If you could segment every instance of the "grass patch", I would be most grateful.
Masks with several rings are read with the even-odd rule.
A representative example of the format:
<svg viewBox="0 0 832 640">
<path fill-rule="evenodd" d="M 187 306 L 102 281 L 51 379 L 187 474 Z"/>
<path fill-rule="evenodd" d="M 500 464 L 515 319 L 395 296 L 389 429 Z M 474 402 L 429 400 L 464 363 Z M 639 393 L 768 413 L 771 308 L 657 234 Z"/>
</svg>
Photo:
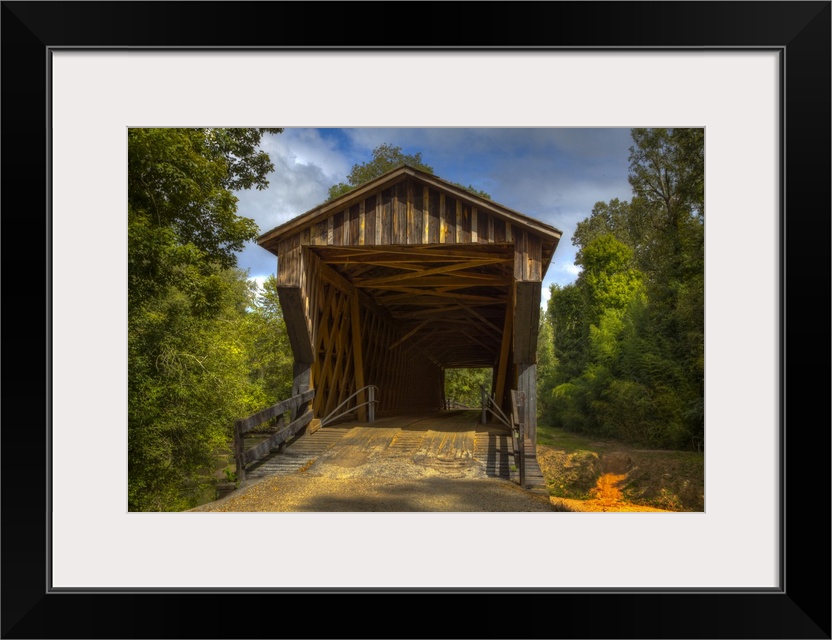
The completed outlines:
<svg viewBox="0 0 832 640">
<path fill-rule="evenodd" d="M 603 452 L 616 449 L 620 443 L 613 441 L 605 441 L 594 438 L 590 438 L 581 434 L 554 427 L 543 425 L 538 425 L 537 438 L 537 443 L 557 448 L 569 453 L 580 451 L 591 451 L 599 454 Z"/>
</svg>

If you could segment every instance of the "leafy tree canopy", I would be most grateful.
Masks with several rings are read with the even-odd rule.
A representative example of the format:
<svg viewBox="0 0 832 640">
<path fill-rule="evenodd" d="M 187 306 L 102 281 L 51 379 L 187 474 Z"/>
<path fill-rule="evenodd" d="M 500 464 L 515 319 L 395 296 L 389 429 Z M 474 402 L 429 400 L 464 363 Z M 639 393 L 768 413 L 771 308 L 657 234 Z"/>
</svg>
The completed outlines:
<svg viewBox="0 0 832 640">
<path fill-rule="evenodd" d="M 635 195 L 650 203 L 662 206 L 669 223 L 675 223 L 677 219 L 686 214 L 704 216 L 704 129 L 688 128 L 680 129 L 646 128 L 635 128 L 631 133 L 634 143 L 630 148 L 630 171 L 629 180 Z"/>
<path fill-rule="evenodd" d="M 268 186 L 267 174 L 275 169 L 267 154 L 257 148 L 264 133 L 279 133 L 283 129 L 145 128 L 128 129 L 128 211 L 131 219 L 144 218 L 152 227 L 171 228 L 179 244 L 192 244 L 208 258 L 227 268 L 236 265 L 235 252 L 242 249 L 245 241 L 255 238 L 259 230 L 253 220 L 237 215 L 237 199 L 231 191 L 252 188 L 263 189 Z"/>
<path fill-rule="evenodd" d="M 236 268 L 236 251 L 258 233 L 254 221 L 237 215 L 236 189 L 265 188 L 274 165 L 258 145 L 264 133 L 278 133 L 280 129 L 169 129 L 129 129 L 128 134 L 128 499 L 129 510 L 178 510 L 193 506 L 210 486 L 210 472 L 219 452 L 228 448 L 233 421 L 265 406 L 283 391 L 283 379 L 291 379 L 291 366 L 287 366 L 285 327 L 269 301 L 255 300 L 246 273 Z"/>
<path fill-rule="evenodd" d="M 359 186 L 403 165 L 407 165 L 430 174 L 434 174 L 433 167 L 423 162 L 421 152 L 410 154 L 403 153 L 401 146 L 394 146 L 386 142 L 374 148 L 372 153 L 373 157 L 370 161 L 354 165 L 347 177 L 347 182 L 342 182 L 330 187 L 328 195 L 329 200 L 337 198 L 349 192 Z M 457 186 L 483 198 L 490 199 L 490 195 L 471 186 L 467 186 L 457 183 L 452 183 Z"/>
</svg>

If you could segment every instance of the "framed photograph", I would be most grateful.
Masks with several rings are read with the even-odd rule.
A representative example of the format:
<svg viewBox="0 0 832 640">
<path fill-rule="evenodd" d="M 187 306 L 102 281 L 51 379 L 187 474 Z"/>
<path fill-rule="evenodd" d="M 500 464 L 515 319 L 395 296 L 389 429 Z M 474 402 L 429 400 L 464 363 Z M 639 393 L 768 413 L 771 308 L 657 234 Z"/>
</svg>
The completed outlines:
<svg viewBox="0 0 832 640">
<path fill-rule="evenodd" d="M 524 3 L 363 5 L 358 3 L 2 3 L 4 115 L 5 387 L 3 446 L 2 637 L 407 637 L 830 638 L 829 490 L 830 2 Z M 223 514 L 129 513 L 126 504 L 126 130 L 142 126 L 409 127 L 704 127 L 706 151 L 706 507 L 703 513 L 649 514 Z M 494 615 L 467 614 L 444 628 L 433 614 L 391 628 L 375 606 L 378 595 L 388 604 L 459 606 L 458 597 Z M 319 620 L 285 628 L 298 605 L 326 607 Z M 390 29 L 373 28 L 381 7 Z"/>
</svg>

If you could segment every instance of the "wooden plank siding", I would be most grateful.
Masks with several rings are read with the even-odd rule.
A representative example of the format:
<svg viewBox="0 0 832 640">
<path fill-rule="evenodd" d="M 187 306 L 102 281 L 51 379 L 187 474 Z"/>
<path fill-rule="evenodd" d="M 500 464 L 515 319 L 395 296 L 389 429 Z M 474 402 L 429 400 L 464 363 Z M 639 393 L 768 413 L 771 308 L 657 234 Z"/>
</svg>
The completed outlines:
<svg viewBox="0 0 832 640">
<path fill-rule="evenodd" d="M 378 240 L 377 244 L 386 245 L 394 244 L 393 239 L 393 189 L 391 188 L 382 192 L 381 197 L 381 205 L 377 210 L 377 221 L 380 231 L 377 235 Z"/>
<path fill-rule="evenodd" d="M 364 200 L 365 222 L 365 232 L 364 236 L 366 245 L 372 245 L 376 244 L 376 205 L 377 197 L 373 195 Z"/>
<path fill-rule="evenodd" d="M 538 337 L 540 314 L 541 282 L 528 281 L 516 282 L 516 297 L 514 313 L 514 362 L 531 364 L 536 362 L 537 341 Z"/>
<path fill-rule="evenodd" d="M 296 234 L 280 241 L 278 248 L 279 253 L 278 256 L 277 280 L 279 285 L 292 286 L 299 286 L 300 282 L 301 260 L 301 255 L 300 234 Z"/>
<path fill-rule="evenodd" d="M 406 184 L 403 180 L 392 187 L 392 209 L 393 223 L 392 244 L 401 245 L 407 244 L 407 209 L 408 205 L 407 196 Z"/>
<path fill-rule="evenodd" d="M 457 200 L 449 196 L 445 196 L 444 223 L 445 232 L 442 241 L 445 244 L 452 244 L 456 243 L 457 214 L 456 209 Z"/>
<path fill-rule="evenodd" d="M 416 185 L 413 180 L 407 180 L 407 244 L 412 245 L 417 245 L 422 244 L 423 224 L 423 206 L 424 196 L 423 191 L 420 185 Z"/>
<path fill-rule="evenodd" d="M 444 205 L 444 200 L 436 190 L 431 190 L 425 187 L 429 194 L 429 211 L 428 234 L 426 244 L 436 244 L 440 243 L 441 218 L 440 213 L 440 207 Z"/>
<path fill-rule="evenodd" d="M 353 245 L 357 245 L 361 244 L 360 239 L 360 205 L 357 204 L 350 207 L 349 212 L 350 225 L 349 232 L 349 242 L 346 244 Z"/>
<path fill-rule="evenodd" d="M 477 209 L 476 242 L 512 242 L 515 229 L 520 227 L 545 238 L 547 265 L 562 233 L 554 228 L 486 199 L 482 199 L 436 177 L 408 167 L 403 167 L 385 175 L 393 177 L 375 179 L 341 197 L 325 203 L 298 217 L 258 237 L 258 244 L 276 254 L 279 240 L 293 235 L 303 228 L 311 226 L 332 217 L 337 212 L 349 211 L 347 218 L 352 220 L 355 205 L 365 204 L 365 216 L 378 200 L 391 196 L 394 189 L 397 201 L 413 204 L 415 213 L 416 191 L 421 192 L 425 208 L 429 208 L 430 199 L 439 193 Z M 501 240 L 485 230 L 494 219 L 512 224 L 516 228 L 507 228 Z M 313 244 L 320 242 L 321 234 L 319 229 L 313 236 Z M 351 241 L 343 246 L 358 246 L 360 242 Z M 375 244 L 375 239 L 369 242 L 365 232 L 365 244 Z M 354 237 L 352 227 L 348 233 L 350 238 Z M 424 226 L 421 244 L 425 244 Z"/>
<path fill-rule="evenodd" d="M 339 210 L 332 218 L 333 222 L 333 236 L 331 244 L 337 246 L 341 246 L 344 244 L 343 239 L 343 228 L 344 212 Z"/>
<path fill-rule="evenodd" d="M 457 206 L 457 244 L 469 244 L 472 242 L 471 233 L 471 224 L 472 220 L 471 215 L 471 206 L 458 201 Z"/>
<path fill-rule="evenodd" d="M 506 222 L 501 219 L 494 219 L 492 229 L 493 227 L 493 234 L 494 242 L 498 243 L 502 243 L 506 242 Z"/>
</svg>

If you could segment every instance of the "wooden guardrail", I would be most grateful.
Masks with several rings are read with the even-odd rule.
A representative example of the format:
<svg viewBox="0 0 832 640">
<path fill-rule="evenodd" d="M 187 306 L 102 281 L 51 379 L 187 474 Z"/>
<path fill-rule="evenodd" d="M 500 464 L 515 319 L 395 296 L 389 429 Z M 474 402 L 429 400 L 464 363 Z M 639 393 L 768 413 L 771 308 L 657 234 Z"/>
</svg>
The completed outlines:
<svg viewBox="0 0 832 640">
<path fill-rule="evenodd" d="M 481 395 L 482 409 L 481 423 L 486 424 L 488 413 L 490 413 L 510 430 L 515 463 L 519 473 L 519 485 L 527 489 L 526 478 L 525 438 L 526 434 L 526 398 L 525 393 L 514 390 L 510 391 L 511 403 L 511 418 L 506 416 L 492 397 L 487 394 L 484 388 L 481 384 Z"/>
<path fill-rule="evenodd" d="M 291 438 L 312 420 L 313 413 L 309 405 L 315 394 L 315 390 L 311 389 L 258 412 L 248 417 L 235 421 L 234 430 L 234 441 L 237 478 L 239 482 L 245 481 L 246 473 L 246 465 L 266 457 L 271 451 Z M 244 435 L 255 427 L 267 421 L 277 417 L 282 417 L 286 411 L 293 411 L 292 421 L 267 439 L 246 451 L 244 447 Z"/>
<path fill-rule="evenodd" d="M 512 408 L 513 436 L 516 441 L 514 450 L 516 462 L 519 472 L 519 483 L 521 487 L 526 488 L 525 432 L 525 415 L 526 411 L 525 402 L 525 393 L 511 390 Z"/>
</svg>

